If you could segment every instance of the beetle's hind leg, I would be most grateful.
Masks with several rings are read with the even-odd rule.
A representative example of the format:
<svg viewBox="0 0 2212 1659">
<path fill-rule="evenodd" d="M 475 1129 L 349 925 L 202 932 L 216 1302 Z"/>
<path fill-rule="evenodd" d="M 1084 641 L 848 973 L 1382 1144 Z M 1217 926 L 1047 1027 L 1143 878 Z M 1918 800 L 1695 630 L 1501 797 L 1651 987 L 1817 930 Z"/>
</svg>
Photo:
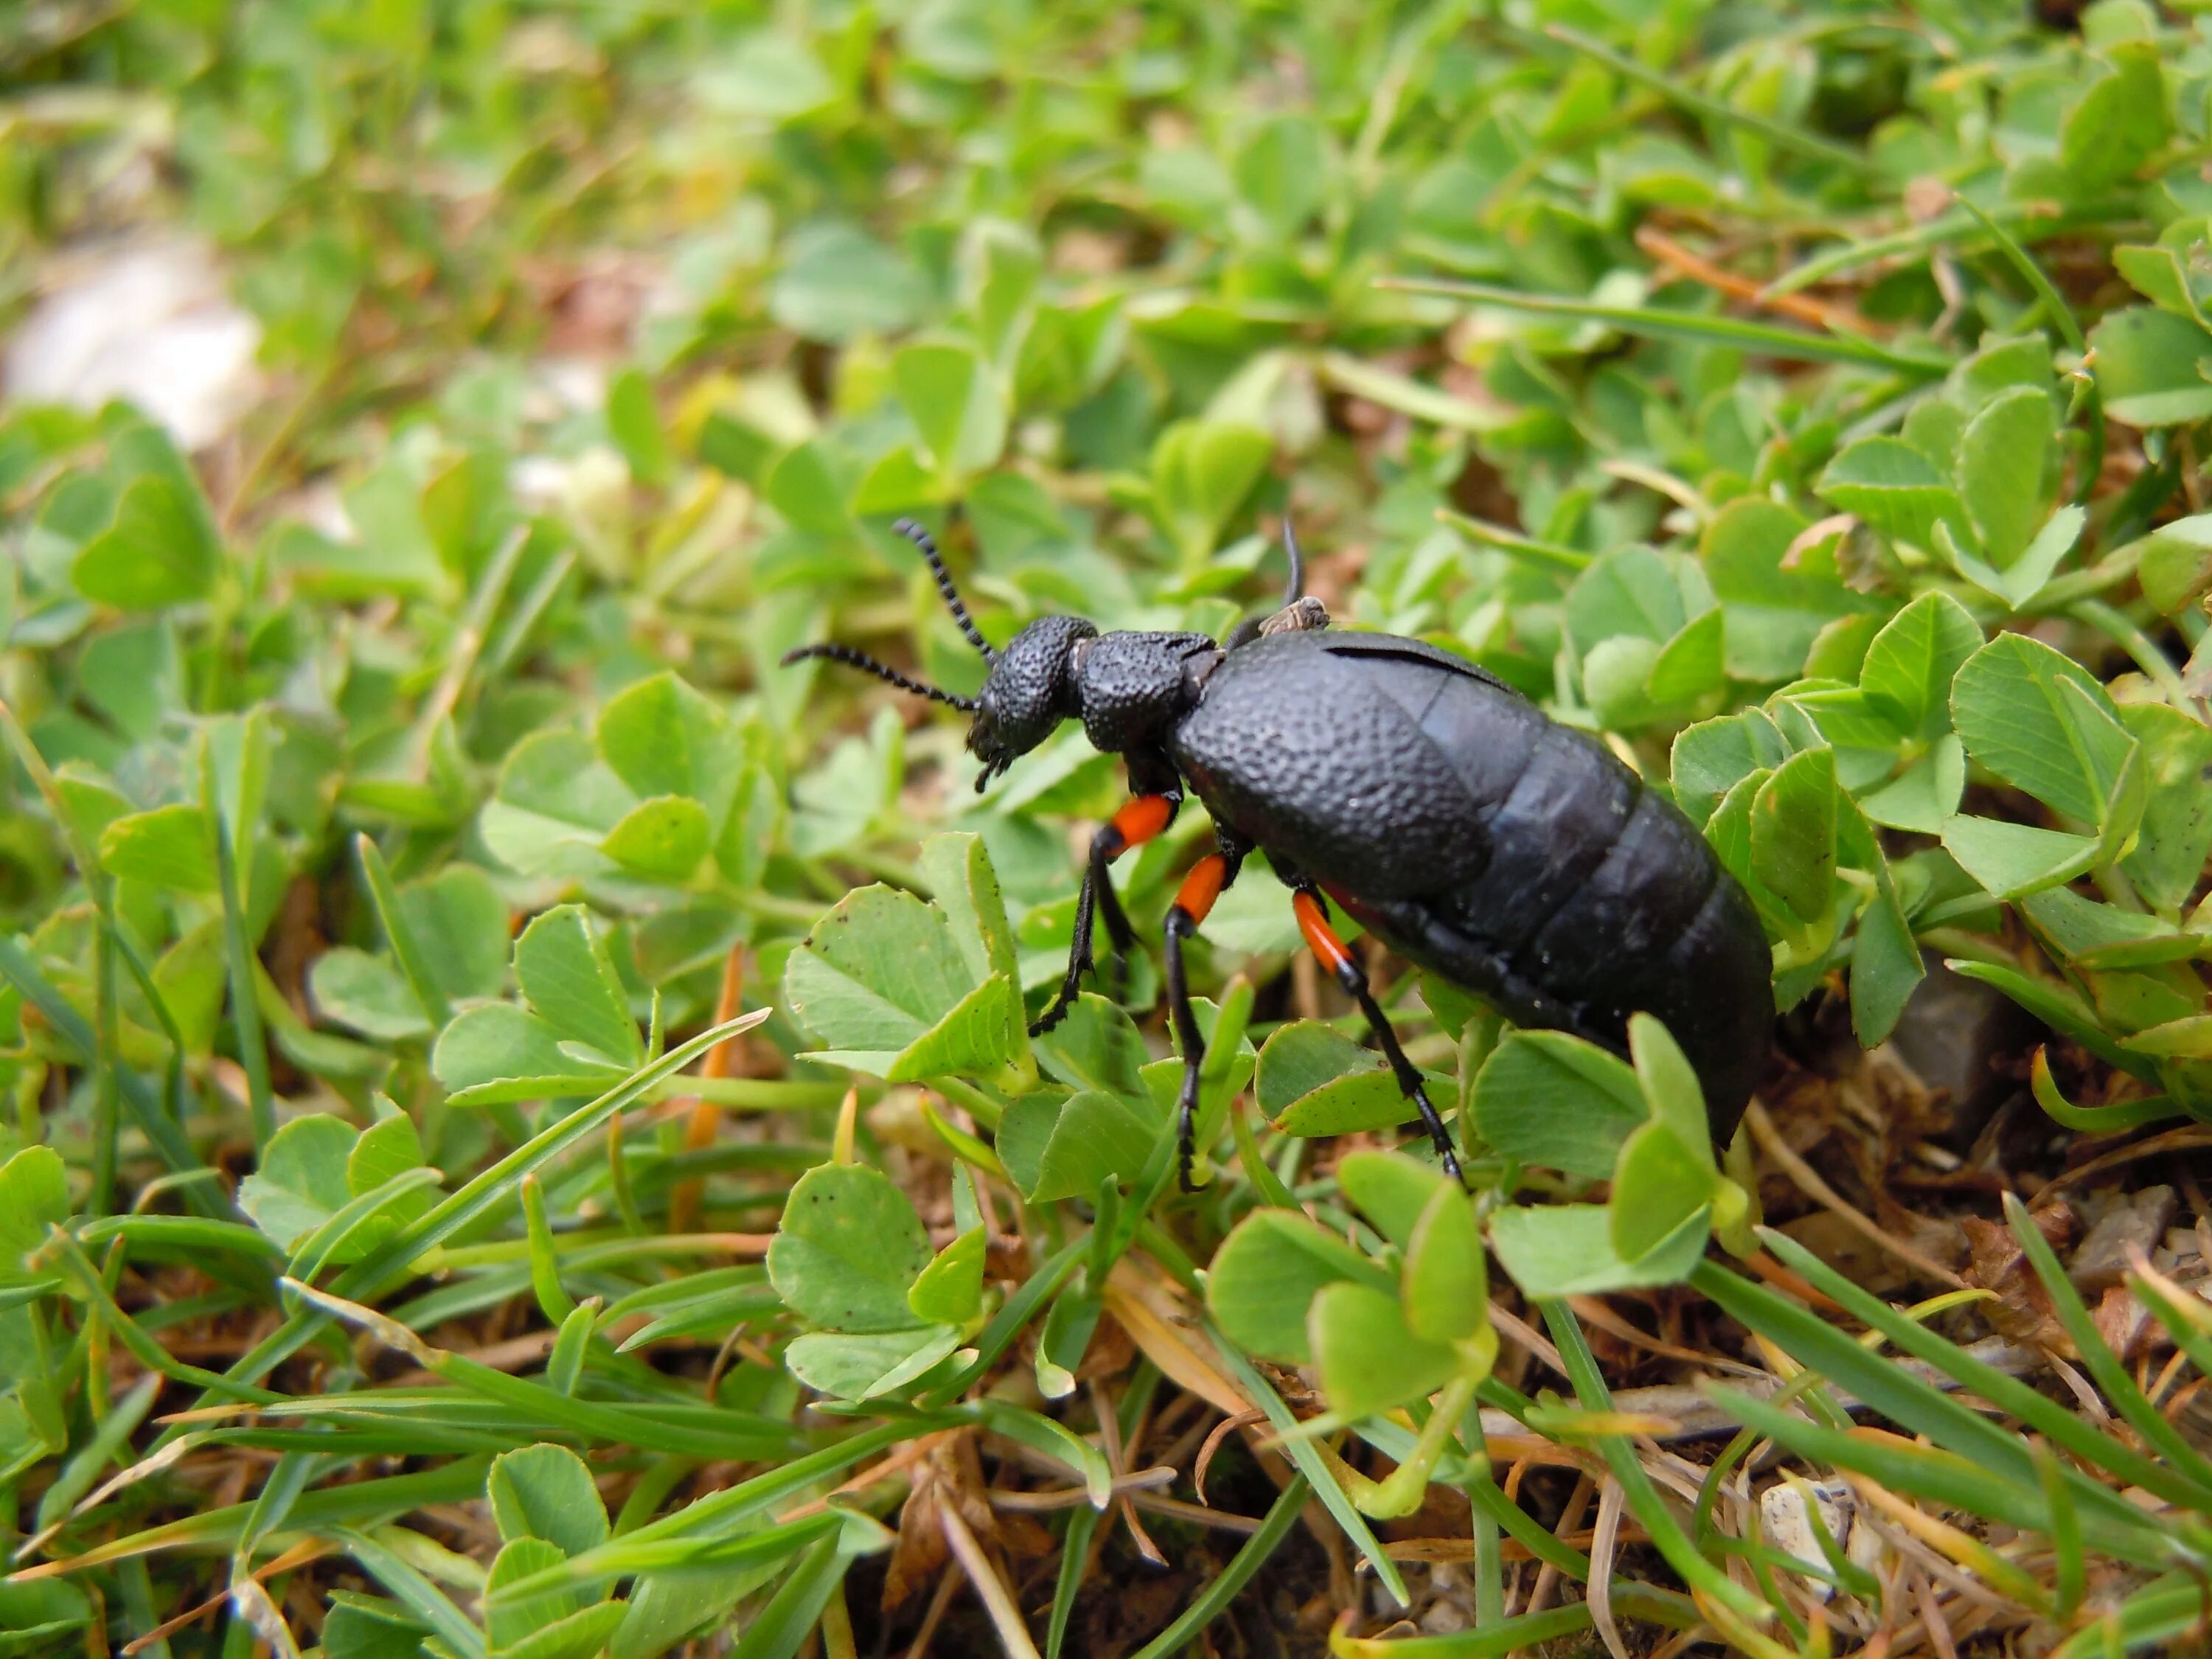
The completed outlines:
<svg viewBox="0 0 2212 1659">
<path fill-rule="evenodd" d="M 1182 956 L 1182 942 L 1194 933 L 1219 896 L 1235 881 L 1249 846 L 1217 828 L 1218 850 L 1200 860 L 1188 874 L 1167 914 L 1164 933 L 1164 972 L 1170 1016 L 1182 1056 L 1182 1078 L 1177 1102 L 1178 1182 L 1182 1192 L 1194 1192 L 1195 1125 L 1206 1048 L 1198 1029 L 1188 992 Z"/>
<path fill-rule="evenodd" d="M 1465 1178 L 1449 1130 L 1427 1094 L 1419 1073 L 1407 1057 L 1388 1019 L 1373 996 L 1366 974 L 1332 927 L 1317 888 L 1309 880 L 1301 880 L 1295 887 L 1292 903 L 1301 933 L 1317 959 L 1358 1003 L 1391 1067 L 1401 1091 L 1417 1109 L 1446 1172 L 1463 1184 Z"/>
</svg>

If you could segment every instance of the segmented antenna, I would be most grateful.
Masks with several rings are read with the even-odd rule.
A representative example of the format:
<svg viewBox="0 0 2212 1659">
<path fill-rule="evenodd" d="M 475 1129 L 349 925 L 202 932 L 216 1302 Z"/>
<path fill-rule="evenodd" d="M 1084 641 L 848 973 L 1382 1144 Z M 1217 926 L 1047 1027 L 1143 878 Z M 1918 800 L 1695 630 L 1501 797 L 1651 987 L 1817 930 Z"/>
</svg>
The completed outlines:
<svg viewBox="0 0 2212 1659">
<path fill-rule="evenodd" d="M 892 529 L 912 542 L 925 557 L 951 614 L 965 636 L 988 663 L 996 664 L 998 655 L 975 624 L 956 588 L 939 549 L 930 533 L 915 520 L 902 518 L 894 523 Z"/>
<path fill-rule="evenodd" d="M 923 696 L 966 713 L 974 713 L 978 706 L 975 700 L 951 693 L 908 677 L 856 649 L 831 642 L 802 647 L 788 651 L 780 660 L 786 667 L 805 659 L 820 659 L 857 668 L 908 692 Z"/>
<path fill-rule="evenodd" d="M 1289 567 L 1289 580 L 1284 601 L 1285 607 L 1295 605 L 1304 595 L 1304 569 L 1302 552 L 1297 540 L 1289 514 L 1286 510 L 1282 521 L 1282 536 Z"/>
</svg>

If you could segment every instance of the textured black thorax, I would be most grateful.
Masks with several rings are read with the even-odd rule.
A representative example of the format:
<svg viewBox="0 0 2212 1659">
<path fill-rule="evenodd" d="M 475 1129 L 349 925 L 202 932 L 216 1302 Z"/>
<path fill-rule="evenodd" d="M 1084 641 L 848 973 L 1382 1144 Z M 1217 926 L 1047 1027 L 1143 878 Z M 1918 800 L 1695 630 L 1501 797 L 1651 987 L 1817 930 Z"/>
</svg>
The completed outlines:
<svg viewBox="0 0 2212 1659">
<path fill-rule="evenodd" d="M 1203 634 L 1119 631 L 1078 643 L 1073 653 L 1075 710 L 1093 747 L 1116 753 L 1158 743 L 1194 698 L 1205 673 L 1221 655 L 1213 638 Z"/>
</svg>

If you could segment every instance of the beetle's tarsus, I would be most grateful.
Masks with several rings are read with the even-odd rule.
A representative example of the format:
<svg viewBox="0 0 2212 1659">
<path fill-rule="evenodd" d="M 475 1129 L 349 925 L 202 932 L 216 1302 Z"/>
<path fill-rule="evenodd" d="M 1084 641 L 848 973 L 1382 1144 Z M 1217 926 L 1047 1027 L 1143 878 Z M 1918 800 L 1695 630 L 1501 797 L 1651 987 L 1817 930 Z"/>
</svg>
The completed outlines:
<svg viewBox="0 0 2212 1659">
<path fill-rule="evenodd" d="M 1192 1179 L 1195 1154 L 1195 1127 L 1206 1046 L 1198 1030 L 1186 980 L 1182 949 L 1183 940 L 1195 932 L 1196 920 L 1180 901 L 1168 913 L 1164 929 L 1164 974 L 1170 1018 L 1182 1054 L 1183 1071 L 1177 1105 L 1179 1186 L 1186 1194 L 1198 1190 Z"/>
<path fill-rule="evenodd" d="M 1033 1038 L 1046 1035 L 1063 1022 L 1078 994 L 1081 969 L 1073 973 L 1046 1009 L 1028 1028 L 1028 1035 Z"/>
<path fill-rule="evenodd" d="M 1469 1187 L 1448 1129 L 1440 1115 L 1426 1096 L 1425 1089 L 1417 1089 L 1412 1097 L 1431 1139 L 1444 1172 L 1464 1188 Z"/>
</svg>

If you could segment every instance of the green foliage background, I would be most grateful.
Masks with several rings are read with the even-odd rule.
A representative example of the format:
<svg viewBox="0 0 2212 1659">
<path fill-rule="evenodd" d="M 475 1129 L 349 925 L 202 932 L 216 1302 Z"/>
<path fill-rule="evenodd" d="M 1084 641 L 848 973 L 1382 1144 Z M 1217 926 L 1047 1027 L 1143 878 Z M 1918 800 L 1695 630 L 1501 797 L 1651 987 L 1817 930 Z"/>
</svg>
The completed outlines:
<svg viewBox="0 0 2212 1659">
<path fill-rule="evenodd" d="M 19 1561 L 71 1566 L 0 1582 L 0 1652 L 123 1642 L 228 1592 L 229 1631 L 155 1639 L 180 1655 L 274 1639 L 362 1655 L 651 1655 L 710 1628 L 764 1656 L 836 1638 L 847 1567 L 886 1544 L 893 1492 L 781 1521 L 887 1449 L 936 1429 L 987 1428 L 1103 1498 L 1117 1474 L 1073 1376 L 1126 1260 L 1181 1283 L 1224 1386 L 1293 1426 L 1258 1359 L 1309 1369 L 1329 1411 L 1285 1445 L 1298 1473 L 1231 1568 L 1145 1651 L 1176 1651 L 1265 1567 L 1312 1492 L 1399 1600 L 1406 1584 L 1362 1517 L 1407 1512 L 1431 1477 L 1469 1495 L 1481 1628 L 1433 1653 L 1486 1653 L 1631 1617 L 1770 1652 L 1817 1649 L 1829 1628 L 1723 1486 L 1745 1437 L 1712 1464 L 1696 1513 L 1667 1507 L 1562 1297 L 1688 1283 L 1808 1370 L 1783 1407 L 1739 1400 L 1744 1431 L 2017 1541 L 1972 1570 L 2073 1651 L 2166 1640 L 2197 1616 L 2212 1475 L 2115 1360 L 2024 1218 L 2021 1245 L 2126 1438 L 1967 1357 L 1971 1309 L 1889 1309 L 1757 1224 L 1749 1146 L 1717 1156 L 1667 1034 L 1640 1030 L 1632 1065 L 1402 976 L 1391 1002 L 1469 1146 L 1473 1198 L 1414 1157 L 1332 1146 L 1404 1115 L 1352 1020 L 1290 1018 L 1286 896 L 1255 867 L 1205 928 L 1207 1191 L 1176 1195 L 1164 1127 L 1176 1078 L 1149 962 L 1034 1045 L 1023 1029 L 1066 957 L 1074 899 L 1069 823 L 1112 810 L 1119 772 L 1067 732 L 974 795 L 955 724 L 781 654 L 835 636 L 970 693 L 981 674 L 890 519 L 937 526 L 990 636 L 1048 612 L 1219 633 L 1276 588 L 1273 529 L 1292 514 L 1340 624 L 1420 635 L 1482 663 L 1669 787 L 1757 899 L 1785 1008 L 1839 998 L 1863 1043 L 1888 1035 L 1934 953 L 2005 992 L 2067 1042 L 2036 1097 L 2068 1129 L 2212 1117 L 2203 874 L 2212 837 L 2201 447 L 2212 416 L 2211 48 L 2193 8 L 2100 0 L 2061 26 L 2011 3 L 1238 5 L 625 5 L 126 2 L 21 11 L 0 46 L 0 292 L 20 315 L 60 247 L 149 223 L 209 240 L 263 331 L 268 395 L 232 439 L 191 458 L 133 410 L 9 406 L 0 418 L 9 811 L 0 821 L 0 1479 Z M 1583 1583 L 1613 1571 L 1545 1534 L 1490 1480 L 1476 1402 L 1601 1457 L 1655 1552 L 1613 1595 L 1501 1625 L 1501 1535 Z M 1771 1249 L 1869 1327 L 2044 1437 L 2036 1453 L 1711 1254 Z M 1492 1377 L 1481 1238 L 1549 1328 L 1578 1405 L 1530 1400 Z M 1119 872 L 1142 927 L 1207 832 L 1195 811 Z M 501 1307 L 554 1331 L 542 1369 L 496 1370 L 454 1345 Z M 283 1587 L 308 1544 L 347 1565 L 321 1623 L 283 1636 Z M 474 1561 L 420 1529 L 425 1508 L 484 1498 L 497 1537 Z M 1083 1506 L 1038 1640 L 1061 1650 L 1098 1512 Z M 1826 1575 L 1869 1630 L 1889 1591 L 1832 1551 Z M 1923 1442 L 1855 1439 L 1823 1376 Z M 2197 1359 L 2204 1316 L 2138 1282 L 2172 1340 Z M 753 1009 L 742 1063 L 680 1076 Z M 251 1450 L 256 1484 L 219 1504 L 214 1470 Z M 730 1114 L 711 1142 L 686 1139 L 691 1099 Z M 1163 1386 L 1149 1348 L 1124 1402 Z"/>
</svg>

